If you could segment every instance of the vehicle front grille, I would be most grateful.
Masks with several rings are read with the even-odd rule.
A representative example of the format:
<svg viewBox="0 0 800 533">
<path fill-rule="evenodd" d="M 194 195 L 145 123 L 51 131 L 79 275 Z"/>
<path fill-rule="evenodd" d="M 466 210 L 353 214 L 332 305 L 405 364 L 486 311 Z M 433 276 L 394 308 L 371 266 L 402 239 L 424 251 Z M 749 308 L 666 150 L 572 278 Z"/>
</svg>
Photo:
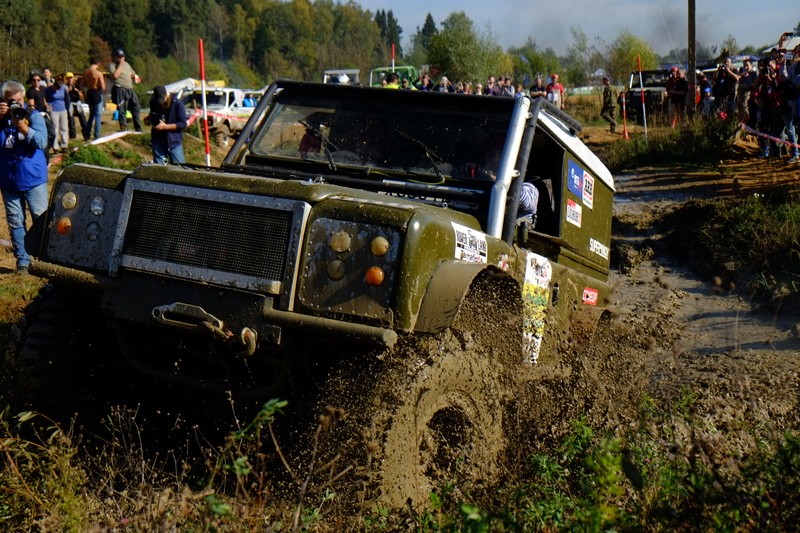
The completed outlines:
<svg viewBox="0 0 800 533">
<path fill-rule="evenodd" d="M 289 210 L 172 195 L 136 190 L 133 195 L 122 250 L 123 256 L 132 256 L 165 264 L 176 264 L 191 267 L 191 271 L 204 270 L 231 273 L 252 278 L 282 281 L 285 275 L 294 214 Z"/>
</svg>

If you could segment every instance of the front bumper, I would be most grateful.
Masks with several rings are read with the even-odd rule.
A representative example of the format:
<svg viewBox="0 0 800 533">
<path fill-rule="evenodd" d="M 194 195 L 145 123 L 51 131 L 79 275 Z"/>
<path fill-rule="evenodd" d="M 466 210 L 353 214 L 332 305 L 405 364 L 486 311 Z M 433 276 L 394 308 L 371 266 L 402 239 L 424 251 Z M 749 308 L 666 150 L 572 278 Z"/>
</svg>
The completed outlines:
<svg viewBox="0 0 800 533">
<path fill-rule="evenodd" d="M 221 322 L 235 334 L 243 327 L 249 327 L 261 333 L 260 337 L 264 342 L 276 345 L 281 344 L 283 338 L 282 331 L 292 332 L 305 339 L 334 337 L 390 349 L 396 344 L 398 336 L 392 329 L 348 322 L 276 309 L 274 298 L 264 295 L 212 286 L 204 284 L 134 272 L 125 272 L 118 278 L 91 273 L 42 261 L 34 260 L 30 268 L 32 274 L 87 290 L 103 293 L 103 310 L 111 316 L 144 324 L 191 331 L 202 334 L 206 331 L 199 325 L 190 321 L 172 320 L 170 324 L 158 319 L 155 310 L 166 305 L 180 304 L 201 308 L 211 314 L 222 318 Z"/>
</svg>

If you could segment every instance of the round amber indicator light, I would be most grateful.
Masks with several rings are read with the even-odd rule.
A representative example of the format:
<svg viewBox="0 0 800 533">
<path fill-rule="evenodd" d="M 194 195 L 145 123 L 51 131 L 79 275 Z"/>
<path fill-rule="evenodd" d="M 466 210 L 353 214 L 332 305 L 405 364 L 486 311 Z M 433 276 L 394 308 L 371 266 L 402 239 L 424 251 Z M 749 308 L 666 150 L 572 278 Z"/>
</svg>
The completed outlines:
<svg viewBox="0 0 800 533">
<path fill-rule="evenodd" d="M 389 241 L 385 237 L 379 236 L 373 239 L 371 243 L 371 250 L 374 256 L 384 256 L 388 252 L 389 248 Z"/>
<path fill-rule="evenodd" d="M 74 208 L 77 204 L 77 196 L 71 191 L 64 194 L 62 198 L 61 203 L 64 209 L 70 210 Z"/>
<path fill-rule="evenodd" d="M 368 285 L 375 286 L 380 286 L 383 282 L 385 278 L 385 273 L 380 267 L 376 266 L 371 266 L 367 271 L 365 275 L 365 281 Z"/>
<path fill-rule="evenodd" d="M 72 223 L 69 217 L 62 217 L 57 221 L 56 228 L 58 233 L 62 235 L 66 235 L 71 231 L 72 227 Z"/>
</svg>

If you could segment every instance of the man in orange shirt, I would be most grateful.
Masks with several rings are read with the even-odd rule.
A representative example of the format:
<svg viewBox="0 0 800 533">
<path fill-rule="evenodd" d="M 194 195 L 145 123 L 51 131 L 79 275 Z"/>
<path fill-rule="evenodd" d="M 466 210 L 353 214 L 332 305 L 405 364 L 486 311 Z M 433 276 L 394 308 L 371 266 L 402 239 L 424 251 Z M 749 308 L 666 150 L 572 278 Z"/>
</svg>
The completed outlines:
<svg viewBox="0 0 800 533">
<path fill-rule="evenodd" d="M 94 123 L 94 128 L 93 139 L 100 137 L 101 123 L 101 119 L 103 107 L 103 98 L 106 88 L 104 76 L 99 70 L 99 60 L 96 58 L 91 58 L 91 66 L 83 73 L 83 81 L 86 92 L 86 100 L 90 110 L 90 113 L 86 128 L 87 132 L 91 132 L 93 123 Z"/>
</svg>

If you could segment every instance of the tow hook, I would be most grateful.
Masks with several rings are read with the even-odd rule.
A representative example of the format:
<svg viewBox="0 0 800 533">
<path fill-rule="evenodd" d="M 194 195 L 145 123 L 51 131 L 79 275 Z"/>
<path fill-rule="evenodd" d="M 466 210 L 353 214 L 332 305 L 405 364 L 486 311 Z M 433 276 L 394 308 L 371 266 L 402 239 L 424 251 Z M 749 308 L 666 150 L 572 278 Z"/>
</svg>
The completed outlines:
<svg viewBox="0 0 800 533">
<path fill-rule="evenodd" d="M 151 314 L 156 321 L 165 325 L 186 329 L 207 331 L 217 338 L 224 340 L 228 340 L 234 336 L 233 332 L 224 328 L 224 323 L 220 320 L 209 313 L 199 306 L 177 302 L 152 308 Z"/>
</svg>

